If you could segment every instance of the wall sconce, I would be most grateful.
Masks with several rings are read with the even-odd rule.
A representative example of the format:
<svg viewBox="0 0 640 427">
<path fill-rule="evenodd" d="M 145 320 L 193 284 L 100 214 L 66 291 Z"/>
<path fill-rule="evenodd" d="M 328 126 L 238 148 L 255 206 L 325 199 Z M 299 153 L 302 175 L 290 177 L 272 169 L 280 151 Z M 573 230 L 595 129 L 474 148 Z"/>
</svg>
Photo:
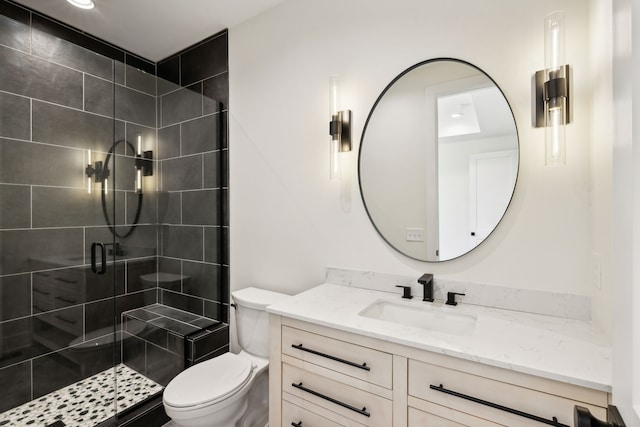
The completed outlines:
<svg viewBox="0 0 640 427">
<path fill-rule="evenodd" d="M 110 149 L 105 159 L 104 163 L 100 161 L 92 163 L 91 156 L 91 149 L 87 153 L 87 164 L 85 171 L 87 178 L 87 192 L 91 194 L 94 183 L 101 183 L 103 193 L 108 195 L 108 178 L 110 174 L 108 165 L 115 148 L 119 144 L 124 142 L 129 149 L 135 154 L 135 160 L 134 164 L 135 172 L 135 177 L 134 188 L 136 193 L 142 194 L 142 176 L 153 176 L 153 152 L 150 150 L 142 152 L 142 138 L 140 134 L 137 137 L 137 148 L 132 145 L 129 141 L 123 139 L 116 142 Z"/>
<path fill-rule="evenodd" d="M 87 177 L 87 190 L 88 194 L 91 194 L 94 183 L 105 183 L 105 193 L 108 187 L 107 183 L 107 179 L 109 175 L 109 171 L 107 167 L 103 167 L 103 162 L 99 161 L 92 164 L 91 155 L 91 150 L 88 150 L 87 155 L 87 165 L 85 170 Z"/>
<path fill-rule="evenodd" d="M 142 152 L 142 138 L 140 134 L 138 134 L 137 139 L 137 144 L 135 164 L 136 175 L 135 182 L 135 189 L 136 193 L 141 194 L 142 192 L 142 176 L 153 176 L 153 155 L 151 150 L 146 151 Z"/>
<path fill-rule="evenodd" d="M 330 126 L 330 179 L 339 179 L 341 167 L 340 164 L 340 152 L 351 152 L 351 110 L 339 111 L 339 79 L 336 77 L 330 77 L 330 113 L 331 117 Z"/>
<path fill-rule="evenodd" d="M 536 72 L 534 76 L 533 93 L 534 112 L 533 123 L 534 127 L 545 127 L 545 165 L 562 165 L 566 163 L 565 125 L 571 122 L 570 71 L 570 66 L 564 63 L 564 12 L 555 12 L 545 18 L 545 69 Z"/>
</svg>

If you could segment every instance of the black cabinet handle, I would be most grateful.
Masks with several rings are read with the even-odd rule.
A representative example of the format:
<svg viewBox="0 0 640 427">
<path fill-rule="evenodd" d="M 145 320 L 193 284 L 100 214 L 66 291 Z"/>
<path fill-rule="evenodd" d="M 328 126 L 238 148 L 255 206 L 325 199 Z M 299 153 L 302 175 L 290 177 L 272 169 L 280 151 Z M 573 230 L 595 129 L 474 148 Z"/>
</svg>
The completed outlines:
<svg viewBox="0 0 640 427">
<path fill-rule="evenodd" d="M 68 304 L 74 304 L 78 301 L 74 300 L 71 300 L 67 298 L 61 296 L 57 296 L 54 298 Z"/>
<path fill-rule="evenodd" d="M 307 348 L 304 348 L 302 344 L 296 345 L 292 343 L 292 347 L 306 352 L 326 358 L 335 361 L 368 371 L 372 369 L 365 363 L 367 362 L 361 364 L 336 357 L 331 355 Z"/>
<path fill-rule="evenodd" d="M 50 293 L 45 291 L 43 291 L 37 288 L 35 288 L 34 287 L 33 292 L 36 293 L 47 296 L 48 295 L 50 295 Z"/>
<path fill-rule="evenodd" d="M 105 274 L 106 270 L 106 255 L 105 244 L 98 242 L 94 242 L 91 246 L 91 268 L 93 272 L 100 275 Z M 101 265 L 100 269 L 97 268 L 96 257 L 96 248 L 100 246 L 101 254 Z"/>
<path fill-rule="evenodd" d="M 311 394 L 343 407 L 370 418 L 371 414 L 366 411 L 366 406 L 359 410 L 358 408 L 348 404 L 315 391 L 303 386 L 302 381 L 298 384 L 292 383 L 293 387 L 301 390 Z"/>
<path fill-rule="evenodd" d="M 55 278 L 54 280 L 68 284 L 74 284 L 78 283 L 77 280 L 72 280 L 61 278 L 57 277 L 59 278 Z"/>
<path fill-rule="evenodd" d="M 514 409 L 491 402 L 470 396 L 450 390 L 444 388 L 441 383 L 440 386 L 430 385 L 430 389 L 454 396 L 490 407 L 496 409 L 520 416 L 529 419 L 545 424 L 557 427 L 571 427 L 567 425 L 559 423 L 556 417 L 554 417 L 550 420 L 530 414 Z"/>
<path fill-rule="evenodd" d="M 294 427 L 301 427 L 303 426 L 302 421 L 297 422 L 299 423 L 292 422 L 291 425 Z"/>
<path fill-rule="evenodd" d="M 60 315 L 53 316 L 61 321 L 71 325 L 73 325 L 77 324 L 77 321 L 75 320 L 71 320 L 64 317 Z"/>
</svg>

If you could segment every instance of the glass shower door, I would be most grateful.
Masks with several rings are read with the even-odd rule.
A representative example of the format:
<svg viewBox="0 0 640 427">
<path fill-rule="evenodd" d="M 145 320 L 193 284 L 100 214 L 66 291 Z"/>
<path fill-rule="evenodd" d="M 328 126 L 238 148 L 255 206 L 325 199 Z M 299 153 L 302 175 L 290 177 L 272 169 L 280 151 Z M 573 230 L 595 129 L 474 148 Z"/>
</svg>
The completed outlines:
<svg viewBox="0 0 640 427">
<path fill-rule="evenodd" d="M 115 290 L 124 279 L 124 269 L 109 251 L 117 242 L 105 223 L 100 178 L 92 169 L 112 148 L 118 127 L 114 117 L 115 62 L 54 35 L 45 29 L 44 19 L 17 7 L 6 6 L 0 16 L 0 385 L 3 397 L 0 401 L 0 425 L 75 425 L 90 426 L 115 417 L 115 373 L 117 357 Z M 108 212 L 117 215 L 119 201 L 110 175 L 104 184 Z M 106 251 L 98 253 L 96 273 L 91 269 L 91 242 L 101 242 Z"/>
</svg>

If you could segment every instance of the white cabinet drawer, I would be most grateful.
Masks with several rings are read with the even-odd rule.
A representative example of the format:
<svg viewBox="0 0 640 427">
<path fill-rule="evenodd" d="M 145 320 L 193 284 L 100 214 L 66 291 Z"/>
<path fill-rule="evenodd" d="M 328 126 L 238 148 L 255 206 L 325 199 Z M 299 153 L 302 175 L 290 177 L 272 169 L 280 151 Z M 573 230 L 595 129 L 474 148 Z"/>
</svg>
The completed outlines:
<svg viewBox="0 0 640 427">
<path fill-rule="evenodd" d="M 505 427 L 504 425 L 485 420 L 471 415 L 425 401 L 410 397 L 408 402 L 409 406 L 408 411 L 408 427 Z"/>
<path fill-rule="evenodd" d="M 554 395 L 551 389 L 547 393 L 518 386 L 414 360 L 409 360 L 409 395 L 485 419 L 511 426 L 540 426 L 539 422 L 478 402 L 470 401 L 467 397 L 479 399 L 549 420 L 556 416 L 559 423 L 571 426 L 573 422 L 573 408 L 576 403 L 589 408 L 595 416 L 602 419 L 606 418 L 606 408 L 596 406 Z"/>
<path fill-rule="evenodd" d="M 282 332 L 282 353 L 344 374 L 388 389 L 392 389 L 392 355 L 381 351 L 289 327 L 283 325 Z"/>
<path fill-rule="evenodd" d="M 298 368 L 287 364 L 282 364 L 282 391 L 319 406 L 356 422 L 367 426 L 388 427 L 392 425 L 392 402 L 382 397 L 348 385 Z"/>
<path fill-rule="evenodd" d="M 285 400 L 282 405 L 282 427 L 289 427 L 293 426 L 300 427 L 339 427 L 348 426 L 357 427 L 362 425 L 348 420 L 333 414 L 327 414 L 332 418 L 339 418 L 339 421 L 333 421 L 330 419 L 317 414 L 306 408 L 305 402 L 302 402 L 301 407 Z"/>
</svg>

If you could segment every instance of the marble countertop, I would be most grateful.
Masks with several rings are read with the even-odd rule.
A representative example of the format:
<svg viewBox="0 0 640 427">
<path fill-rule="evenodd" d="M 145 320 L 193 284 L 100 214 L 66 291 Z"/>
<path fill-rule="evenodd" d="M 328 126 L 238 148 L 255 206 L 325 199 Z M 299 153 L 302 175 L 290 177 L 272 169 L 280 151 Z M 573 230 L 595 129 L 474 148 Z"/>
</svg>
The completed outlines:
<svg viewBox="0 0 640 427">
<path fill-rule="evenodd" d="M 472 305 L 461 302 L 456 307 L 446 306 L 441 300 L 433 303 L 423 302 L 418 296 L 412 300 L 403 300 L 399 294 L 325 283 L 268 307 L 267 312 L 399 344 L 469 360 L 485 364 L 603 391 L 611 392 L 612 376 L 611 348 L 606 339 L 590 322 Z M 358 314 L 367 307 L 380 300 L 417 307 L 427 305 L 432 309 L 476 317 L 475 328 L 467 334 L 457 335 L 365 317 Z"/>
</svg>

